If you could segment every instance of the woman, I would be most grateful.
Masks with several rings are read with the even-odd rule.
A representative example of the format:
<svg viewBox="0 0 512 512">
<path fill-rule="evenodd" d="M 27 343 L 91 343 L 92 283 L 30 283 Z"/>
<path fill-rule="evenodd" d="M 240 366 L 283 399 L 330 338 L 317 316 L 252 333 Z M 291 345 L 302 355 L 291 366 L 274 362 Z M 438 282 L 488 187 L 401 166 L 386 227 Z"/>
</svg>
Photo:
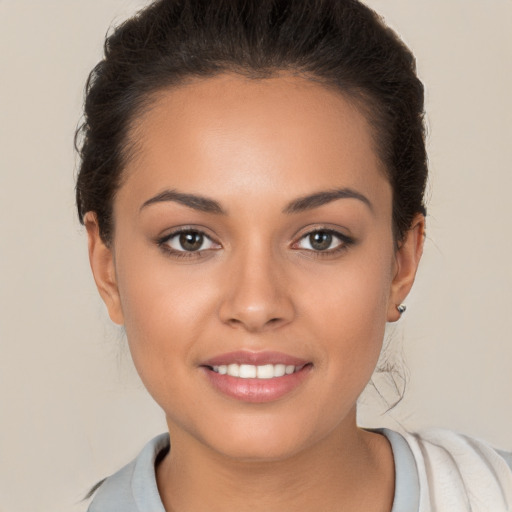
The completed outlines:
<svg viewBox="0 0 512 512">
<path fill-rule="evenodd" d="M 124 325 L 134 363 L 147 389 L 165 413 L 169 432 L 150 441 L 137 459 L 100 485 L 90 511 L 277 510 L 357 510 L 395 512 L 403 510 L 508 510 L 512 503 L 512 477 L 507 458 L 484 443 L 448 432 L 435 431 L 420 437 L 403 432 L 358 429 L 355 403 L 374 371 L 382 346 L 385 324 L 400 320 L 422 253 L 425 228 L 424 192 L 427 173 L 423 120 L 423 92 L 411 53 L 371 10 L 358 2 L 333 0 L 184 2 L 165 0 L 154 3 L 109 36 L 104 60 L 92 71 L 87 92 L 77 196 L 79 216 L 87 228 L 90 260 L 96 284 L 114 323 Z"/>
</svg>

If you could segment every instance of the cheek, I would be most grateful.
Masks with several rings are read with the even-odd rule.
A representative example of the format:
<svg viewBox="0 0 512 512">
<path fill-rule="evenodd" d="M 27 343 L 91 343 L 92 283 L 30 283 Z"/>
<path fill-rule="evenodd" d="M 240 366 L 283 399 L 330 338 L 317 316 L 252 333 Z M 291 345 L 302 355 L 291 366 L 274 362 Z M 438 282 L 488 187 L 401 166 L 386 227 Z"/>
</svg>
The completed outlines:
<svg viewBox="0 0 512 512">
<path fill-rule="evenodd" d="M 141 378 L 152 395 L 158 402 L 161 390 L 169 387 L 172 382 L 180 382 L 180 376 L 193 366 L 201 347 L 198 343 L 202 332 L 210 328 L 218 293 L 218 288 L 210 270 L 189 264 L 178 265 L 167 260 L 166 256 L 132 242 L 129 256 L 122 256 L 117 259 L 116 266 L 127 339 L 134 363 Z M 175 378 L 169 379 L 170 374 Z"/>
<path fill-rule="evenodd" d="M 116 267 L 122 306 L 126 322 L 126 329 L 132 331 L 135 336 L 145 335 L 150 332 L 168 328 L 169 324 L 175 324 L 180 318 L 192 328 L 195 324 L 191 321 L 208 303 L 209 294 L 204 285 L 209 281 L 202 279 L 205 272 L 194 265 L 184 263 L 178 265 L 170 260 L 155 247 L 149 247 L 144 240 L 127 238 L 118 244 L 120 257 L 116 258 Z M 198 289 L 197 283 L 203 281 L 202 289 Z M 123 245 L 129 249 L 123 253 Z M 172 335 L 172 329 L 166 335 Z M 165 331 L 159 334 L 166 336 Z"/>
<path fill-rule="evenodd" d="M 333 323 L 339 322 L 368 329 L 373 325 L 385 324 L 388 299 L 392 280 L 392 258 L 379 256 L 379 251 L 370 251 L 366 250 L 350 256 L 340 265 L 335 268 L 320 268 L 314 273 L 303 276 L 309 283 L 304 282 L 304 287 L 310 289 L 306 295 L 308 305 L 318 309 L 323 309 Z"/>
<path fill-rule="evenodd" d="M 309 288 L 309 293 L 303 294 L 302 311 L 315 331 L 323 338 L 325 345 L 325 364 L 334 367 L 343 368 L 346 373 L 343 378 L 359 380 L 371 376 L 378 359 L 382 345 L 387 317 L 388 300 L 392 277 L 391 257 L 381 257 L 378 252 L 370 251 L 360 252 L 357 258 L 346 258 L 346 265 L 341 265 L 334 272 L 329 269 L 321 269 L 325 275 L 308 276 L 309 285 L 304 282 L 303 288 Z M 350 366 L 343 364 L 350 360 Z M 391 249 L 387 254 L 392 255 Z"/>
</svg>

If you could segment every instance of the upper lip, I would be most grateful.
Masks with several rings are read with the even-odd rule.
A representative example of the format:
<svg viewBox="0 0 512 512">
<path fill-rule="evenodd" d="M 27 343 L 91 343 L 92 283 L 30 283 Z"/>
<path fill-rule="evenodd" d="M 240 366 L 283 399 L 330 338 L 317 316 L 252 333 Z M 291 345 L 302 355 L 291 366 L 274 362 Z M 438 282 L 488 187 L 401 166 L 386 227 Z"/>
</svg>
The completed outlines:
<svg viewBox="0 0 512 512">
<path fill-rule="evenodd" d="M 269 351 L 254 352 L 241 350 L 215 356 L 203 362 L 201 366 L 217 366 L 233 364 L 247 364 L 257 366 L 269 364 L 280 364 L 298 366 L 303 366 L 309 363 L 308 361 L 303 359 L 279 352 Z"/>
</svg>

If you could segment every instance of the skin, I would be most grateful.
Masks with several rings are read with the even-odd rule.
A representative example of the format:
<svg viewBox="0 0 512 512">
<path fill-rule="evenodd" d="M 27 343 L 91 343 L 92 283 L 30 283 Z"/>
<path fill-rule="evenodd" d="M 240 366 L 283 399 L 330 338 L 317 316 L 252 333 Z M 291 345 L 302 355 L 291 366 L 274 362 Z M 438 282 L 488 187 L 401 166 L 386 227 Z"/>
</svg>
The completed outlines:
<svg viewBox="0 0 512 512">
<path fill-rule="evenodd" d="M 134 363 L 147 389 L 165 412 L 173 448 L 157 469 L 157 482 L 167 511 L 292 510 L 343 510 L 390 511 L 393 499 L 394 469 L 391 449 L 384 436 L 359 429 L 356 424 L 356 400 L 372 375 L 381 349 L 385 324 L 399 319 L 396 306 L 404 301 L 414 281 L 423 246 L 424 217 L 417 214 L 405 239 L 396 250 L 392 232 L 392 191 L 375 150 L 371 130 L 364 116 L 343 95 L 299 76 L 285 75 L 258 81 L 227 74 L 160 92 L 151 108 L 133 126 L 131 136 L 137 147 L 125 170 L 125 179 L 114 201 L 115 236 L 109 247 L 101 241 L 94 212 L 86 215 L 91 266 L 99 290 L 114 323 L 124 324 Z M 313 369 L 296 389 L 277 400 L 257 405 L 227 397 L 212 387 L 199 365 L 212 356 L 241 349 L 255 352 L 272 349 L 310 361 Z M 283 213 L 289 203 L 314 193 L 344 188 L 359 193 L 369 201 L 343 197 L 297 213 Z M 178 257 L 164 248 L 184 251 L 176 237 L 165 243 L 157 242 L 180 226 L 198 228 L 208 236 L 201 250 Z M 173 200 L 144 203 L 166 190 L 203 196 L 218 202 L 225 214 L 200 211 Z M 308 232 L 331 229 L 353 240 L 353 244 L 334 237 L 329 250 L 314 250 Z"/>
</svg>

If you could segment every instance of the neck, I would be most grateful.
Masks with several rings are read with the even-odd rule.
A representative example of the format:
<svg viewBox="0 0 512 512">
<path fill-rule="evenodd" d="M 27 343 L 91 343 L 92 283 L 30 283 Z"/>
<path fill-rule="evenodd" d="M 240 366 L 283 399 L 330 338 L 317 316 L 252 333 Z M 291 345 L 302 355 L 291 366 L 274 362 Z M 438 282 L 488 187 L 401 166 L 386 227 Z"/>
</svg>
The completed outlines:
<svg viewBox="0 0 512 512">
<path fill-rule="evenodd" d="M 354 411 L 353 421 L 330 433 L 328 437 L 299 453 L 281 460 L 265 461 L 244 461 L 228 458 L 213 451 L 182 432 L 171 429 L 172 449 L 157 468 L 157 480 L 160 493 L 167 512 L 207 512 L 289 510 L 297 512 L 316 510 L 328 511 L 341 510 L 347 511 L 386 512 L 391 511 L 394 491 L 394 467 L 391 449 L 385 437 L 356 428 Z"/>
</svg>

